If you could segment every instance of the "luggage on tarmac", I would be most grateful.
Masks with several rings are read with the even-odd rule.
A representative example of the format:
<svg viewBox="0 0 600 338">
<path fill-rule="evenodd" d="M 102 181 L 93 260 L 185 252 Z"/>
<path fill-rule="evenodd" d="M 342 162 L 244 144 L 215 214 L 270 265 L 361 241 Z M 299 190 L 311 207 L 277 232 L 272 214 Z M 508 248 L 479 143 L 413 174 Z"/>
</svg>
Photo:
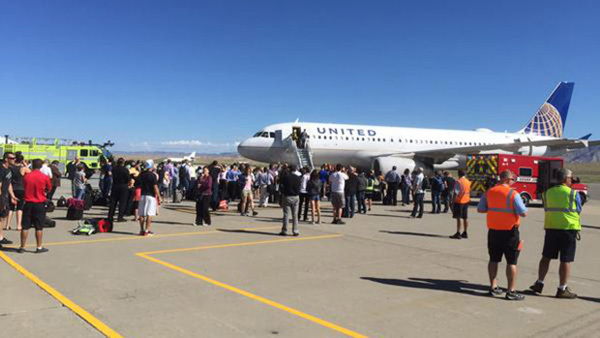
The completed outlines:
<svg viewBox="0 0 600 338">
<path fill-rule="evenodd" d="M 55 221 L 50 218 L 46 216 L 43 224 L 43 228 L 52 228 L 56 227 L 56 221 Z"/>
<path fill-rule="evenodd" d="M 53 202 L 52 201 L 48 201 L 48 203 L 47 201 L 45 205 L 46 211 L 47 213 L 51 213 L 55 210 L 55 206 Z"/>
<path fill-rule="evenodd" d="M 218 210 L 225 211 L 229 210 L 228 209 L 228 204 L 226 199 L 219 201 L 219 203 Z"/>
<path fill-rule="evenodd" d="M 66 216 L 68 220 L 80 220 L 83 218 L 83 214 L 85 203 L 85 201 L 80 199 L 70 198 L 67 201 L 67 216 Z"/>
<path fill-rule="evenodd" d="M 59 207 L 67 207 L 67 201 L 65 197 L 63 196 L 61 196 L 57 201 L 57 202 L 56 206 Z"/>
<path fill-rule="evenodd" d="M 78 225 L 76 228 L 72 230 L 72 233 L 78 235 L 85 235 L 89 236 L 95 233 L 101 233 L 112 232 L 113 228 L 112 222 L 108 219 L 104 218 L 90 218 L 92 219 L 79 220 Z"/>
<path fill-rule="evenodd" d="M 92 208 L 93 204 L 93 196 L 94 190 L 91 185 L 92 184 L 86 184 L 85 192 L 84 197 L 84 210 L 89 210 Z"/>
</svg>

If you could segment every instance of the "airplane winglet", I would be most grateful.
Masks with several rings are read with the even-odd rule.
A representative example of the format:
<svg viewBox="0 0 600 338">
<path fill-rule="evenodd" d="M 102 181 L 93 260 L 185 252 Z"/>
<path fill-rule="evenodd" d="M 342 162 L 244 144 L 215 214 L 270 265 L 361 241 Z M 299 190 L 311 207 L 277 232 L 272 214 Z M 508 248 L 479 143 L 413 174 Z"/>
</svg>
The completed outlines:
<svg viewBox="0 0 600 338">
<path fill-rule="evenodd" d="M 588 133 L 590 134 L 587 134 L 579 138 L 581 140 L 589 140 L 592 135 L 592 133 Z"/>
</svg>

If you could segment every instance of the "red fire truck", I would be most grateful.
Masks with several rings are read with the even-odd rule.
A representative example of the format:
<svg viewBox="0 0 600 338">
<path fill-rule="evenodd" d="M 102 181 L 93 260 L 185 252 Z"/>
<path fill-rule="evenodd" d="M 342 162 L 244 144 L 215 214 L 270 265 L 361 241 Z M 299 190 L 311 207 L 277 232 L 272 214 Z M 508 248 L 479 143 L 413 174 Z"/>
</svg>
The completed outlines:
<svg viewBox="0 0 600 338">
<path fill-rule="evenodd" d="M 559 183 L 554 181 L 555 174 L 557 170 L 563 167 L 563 158 L 518 155 L 506 154 L 474 154 L 467 156 L 467 165 L 466 169 L 467 177 L 472 183 L 471 188 L 471 195 L 474 197 L 480 197 L 486 192 L 488 188 L 492 187 L 497 183 L 499 173 L 505 170 L 511 170 L 516 176 L 516 180 L 512 188 L 519 192 L 525 204 L 528 205 L 531 201 L 540 199 L 541 193 L 549 187 Z M 582 204 L 586 202 L 588 198 L 588 190 L 587 185 L 581 184 L 577 178 L 575 178 L 572 187 L 578 191 L 582 200 Z"/>
</svg>

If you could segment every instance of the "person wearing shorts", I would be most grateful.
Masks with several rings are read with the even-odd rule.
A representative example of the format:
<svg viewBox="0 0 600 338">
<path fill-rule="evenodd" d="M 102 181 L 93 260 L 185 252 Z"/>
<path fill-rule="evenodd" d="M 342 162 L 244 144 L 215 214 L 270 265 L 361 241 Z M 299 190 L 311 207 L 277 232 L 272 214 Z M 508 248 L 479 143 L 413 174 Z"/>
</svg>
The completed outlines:
<svg viewBox="0 0 600 338">
<path fill-rule="evenodd" d="M 459 179 L 455 183 L 453 191 L 454 196 L 453 203 L 453 218 L 456 219 L 456 233 L 449 237 L 455 239 L 468 239 L 467 229 L 468 231 L 468 208 L 470 201 L 470 194 L 471 182 L 466 177 L 465 171 L 459 169 L 458 173 Z M 463 231 L 461 234 L 461 219 L 463 224 Z"/>
<path fill-rule="evenodd" d="M 549 188 L 543 195 L 545 215 L 544 220 L 545 236 L 542 257 L 539 263 L 538 280 L 530 288 L 533 292 L 541 294 L 544 286 L 544 280 L 549 268 L 551 260 L 560 258 L 559 275 L 559 286 L 556 293 L 556 298 L 569 299 L 577 299 L 577 294 L 571 291 L 567 284 L 570 274 L 571 266 L 575 259 L 576 245 L 581 227 L 580 213 L 582 209 L 581 200 L 578 192 L 571 187 L 573 174 L 570 170 L 562 168 L 557 174 L 557 178 L 562 184 Z"/>
<path fill-rule="evenodd" d="M 516 292 L 517 263 L 520 252 L 522 248 L 519 230 L 521 217 L 527 216 L 527 210 L 520 195 L 510 187 L 514 182 L 514 177 L 511 171 L 505 170 L 500 175 L 500 180 L 499 184 L 491 188 L 481 197 L 477 210 L 481 213 L 487 213 L 486 218 L 488 230 L 488 236 L 487 240 L 489 257 L 488 270 L 490 285 L 489 295 L 493 296 L 502 294 L 502 290 L 498 286 L 496 278 L 499 263 L 504 255 L 507 263 L 506 273 L 508 282 L 507 292 L 505 296 L 506 300 L 523 300 L 524 296 Z"/>
<path fill-rule="evenodd" d="M 4 157 L 3 161 L 0 165 L 0 249 L 5 244 L 12 244 L 12 242 L 6 238 L 5 239 L 3 230 L 11 229 L 7 223 L 7 218 L 10 208 L 11 201 L 16 201 L 12 187 L 11 181 L 12 173 L 9 168 L 9 158 L 15 159 L 15 155 L 11 152 L 6 152 L 3 157 Z"/>
<path fill-rule="evenodd" d="M 334 218 L 331 224 L 346 224 L 341 220 L 343 208 L 345 207 L 345 182 L 350 178 L 345 172 L 345 168 L 340 164 L 336 164 L 336 171 L 329 176 L 331 195 L 330 197 L 333 208 L 333 214 Z"/>
<path fill-rule="evenodd" d="M 23 215 L 21 235 L 21 245 L 17 252 L 22 254 L 25 248 L 30 227 L 35 228 L 37 247 L 35 253 L 43 253 L 49 251 L 42 246 L 43 228 L 46 217 L 46 195 L 52 188 L 50 178 L 40 171 L 43 162 L 39 158 L 32 161 L 32 172 L 28 174 L 23 178 L 24 190 L 24 198 L 25 202 L 23 210 Z"/>
<path fill-rule="evenodd" d="M 145 170 L 141 173 L 137 184 L 141 194 L 138 208 L 138 212 L 140 227 L 140 236 L 150 236 L 154 234 L 151 230 L 152 224 L 152 217 L 157 216 L 158 204 L 160 201 L 160 196 L 158 186 L 158 176 L 154 171 L 154 162 L 151 160 L 147 160 L 144 167 Z"/>
</svg>

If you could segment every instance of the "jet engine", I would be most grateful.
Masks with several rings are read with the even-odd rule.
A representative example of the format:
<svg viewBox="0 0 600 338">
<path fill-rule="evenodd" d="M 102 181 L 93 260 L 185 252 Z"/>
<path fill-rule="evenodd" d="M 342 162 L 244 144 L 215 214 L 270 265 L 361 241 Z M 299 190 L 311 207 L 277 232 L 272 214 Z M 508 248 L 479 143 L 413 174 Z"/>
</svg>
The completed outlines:
<svg viewBox="0 0 600 338">
<path fill-rule="evenodd" d="M 398 157 L 386 156 L 388 157 L 379 157 L 374 159 L 372 163 L 372 167 L 376 174 L 385 174 L 389 171 L 396 165 L 398 171 L 401 172 L 408 168 L 411 172 L 417 167 L 422 167 L 427 170 L 431 170 L 431 166 L 428 166 L 423 163 L 419 161 L 415 161 L 414 159 Z"/>
</svg>

